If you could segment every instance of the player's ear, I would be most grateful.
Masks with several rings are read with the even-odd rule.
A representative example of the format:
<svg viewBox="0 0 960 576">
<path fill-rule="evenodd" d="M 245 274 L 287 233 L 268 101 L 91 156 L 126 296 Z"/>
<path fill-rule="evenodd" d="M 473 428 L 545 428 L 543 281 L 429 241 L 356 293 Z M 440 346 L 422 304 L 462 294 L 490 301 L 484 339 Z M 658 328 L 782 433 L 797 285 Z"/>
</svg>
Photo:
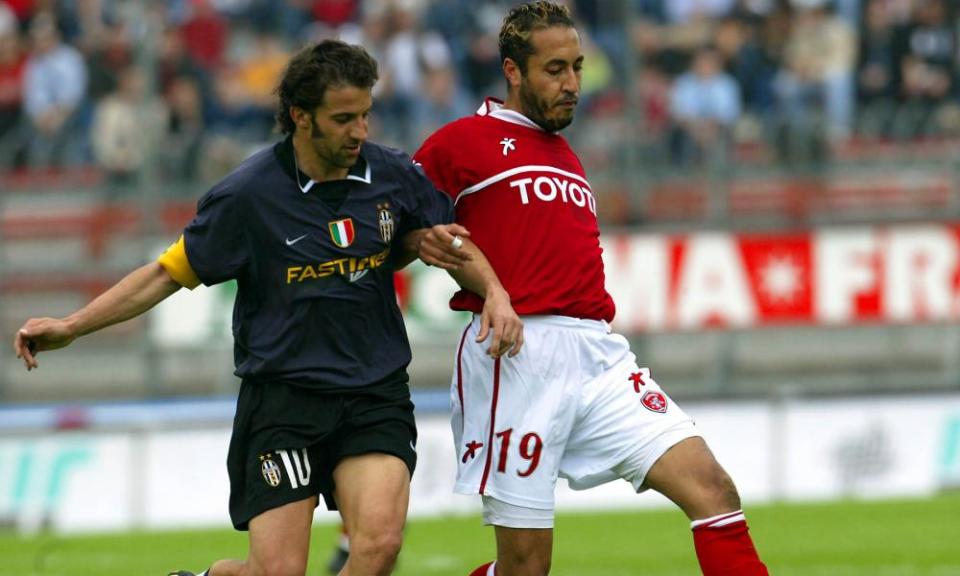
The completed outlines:
<svg viewBox="0 0 960 576">
<path fill-rule="evenodd" d="M 503 62 L 503 71 L 508 83 L 511 88 L 516 88 L 520 87 L 522 74 L 519 66 L 512 58 L 505 58 Z"/>
<path fill-rule="evenodd" d="M 289 114 L 295 125 L 301 128 L 309 128 L 311 120 L 310 115 L 307 111 L 297 106 L 291 106 L 289 109 Z"/>
</svg>

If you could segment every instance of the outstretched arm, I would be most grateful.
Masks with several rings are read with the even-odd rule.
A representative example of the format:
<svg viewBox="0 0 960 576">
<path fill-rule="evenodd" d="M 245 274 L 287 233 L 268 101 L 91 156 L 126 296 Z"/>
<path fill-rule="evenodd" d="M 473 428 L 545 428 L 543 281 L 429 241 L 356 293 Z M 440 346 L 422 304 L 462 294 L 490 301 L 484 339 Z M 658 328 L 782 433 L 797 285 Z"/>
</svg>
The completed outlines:
<svg viewBox="0 0 960 576">
<path fill-rule="evenodd" d="M 18 358 L 22 358 L 28 370 L 38 367 L 38 352 L 63 348 L 79 337 L 140 315 L 182 288 L 158 262 L 152 262 L 133 271 L 83 308 L 67 317 L 59 319 L 51 318 L 34 318 L 27 321 L 17 332 L 14 342 L 14 349 Z"/>
<path fill-rule="evenodd" d="M 523 345 L 523 323 L 512 307 L 509 296 L 483 252 L 469 239 L 467 230 L 458 224 L 435 225 L 420 237 L 419 252 L 426 263 L 432 263 L 450 253 L 451 249 L 466 255 L 457 265 L 444 266 L 461 287 L 484 298 L 484 306 L 481 315 L 481 326 L 476 341 L 483 342 L 492 330 L 492 339 L 488 354 L 496 358 L 507 352 L 511 358 L 519 353 Z"/>
</svg>

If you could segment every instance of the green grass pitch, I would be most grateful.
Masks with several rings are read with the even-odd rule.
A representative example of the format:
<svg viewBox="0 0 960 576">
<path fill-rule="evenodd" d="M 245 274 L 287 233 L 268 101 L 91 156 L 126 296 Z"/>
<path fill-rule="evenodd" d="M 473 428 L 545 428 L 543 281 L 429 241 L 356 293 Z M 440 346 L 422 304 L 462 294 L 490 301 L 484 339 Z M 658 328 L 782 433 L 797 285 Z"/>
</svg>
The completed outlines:
<svg viewBox="0 0 960 576">
<path fill-rule="evenodd" d="M 754 539 L 773 576 L 960 576 L 960 494 L 954 493 L 923 500 L 760 506 L 746 508 Z M 246 535 L 226 530 L 206 531 L 159 532 L 77 537 L 40 536 L 27 539 L 0 533 L 0 575 L 23 576 L 160 576 L 173 569 L 203 570 L 213 558 L 245 556 Z M 682 576 L 699 574 L 686 519 L 679 511 L 669 509 L 626 513 L 561 514 L 557 519 L 552 576 Z M 471 569 L 493 557 L 493 530 L 481 526 L 478 517 L 410 520 L 397 576 L 466 576 Z M 337 535 L 333 525 L 315 526 L 309 576 L 320 576 Z"/>
</svg>

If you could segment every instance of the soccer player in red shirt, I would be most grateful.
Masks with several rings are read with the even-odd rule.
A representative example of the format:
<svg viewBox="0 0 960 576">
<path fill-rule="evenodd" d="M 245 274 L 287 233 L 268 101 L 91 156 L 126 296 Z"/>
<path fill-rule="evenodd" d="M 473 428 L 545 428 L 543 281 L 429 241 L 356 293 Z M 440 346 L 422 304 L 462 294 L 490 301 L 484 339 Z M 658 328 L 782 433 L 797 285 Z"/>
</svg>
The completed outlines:
<svg viewBox="0 0 960 576">
<path fill-rule="evenodd" d="M 457 223 L 469 230 L 470 239 L 454 241 L 449 228 L 433 228 L 431 243 L 463 242 L 481 248 L 523 322 L 523 350 L 499 357 L 477 342 L 484 300 L 475 293 L 463 289 L 452 298 L 451 307 L 476 313 L 460 340 L 453 380 L 453 428 L 458 460 L 457 492 L 482 495 L 484 523 L 496 526 L 497 561 L 477 568 L 473 575 L 542 576 L 550 572 L 555 483 L 564 476 L 573 489 L 585 489 L 622 477 L 638 492 L 653 488 L 675 502 L 691 519 L 695 549 L 704 575 L 767 575 L 750 538 L 735 485 L 708 448 L 695 424 L 637 363 L 625 338 L 610 331 L 615 305 L 605 289 L 595 201 L 581 162 L 559 132 L 572 122 L 579 96 L 583 56 L 580 39 L 567 8 L 540 0 L 514 7 L 505 18 L 499 39 L 503 70 L 509 87 L 506 102 L 488 99 L 475 116 L 452 122 L 429 137 L 414 157 L 437 187 L 455 199 Z M 453 276 L 468 288 L 472 265 L 468 264 Z"/>
</svg>

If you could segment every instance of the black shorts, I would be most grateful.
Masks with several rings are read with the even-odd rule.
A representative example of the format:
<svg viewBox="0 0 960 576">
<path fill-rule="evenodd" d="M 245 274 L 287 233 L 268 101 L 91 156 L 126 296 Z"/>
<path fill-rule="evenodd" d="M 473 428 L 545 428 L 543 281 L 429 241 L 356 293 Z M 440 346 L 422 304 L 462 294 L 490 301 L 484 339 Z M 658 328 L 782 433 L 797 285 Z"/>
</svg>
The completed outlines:
<svg viewBox="0 0 960 576">
<path fill-rule="evenodd" d="M 412 476 L 416 463 L 415 447 L 417 436 L 411 398 L 405 373 L 402 377 L 365 387 L 333 392 L 321 392 L 283 382 L 243 382 L 240 390 L 227 462 L 231 488 L 230 515 L 236 530 L 247 530 L 250 519 L 268 510 L 321 493 L 329 510 L 335 510 L 333 469 L 345 457 L 374 453 L 384 453 L 397 456 L 405 462 Z"/>
</svg>

